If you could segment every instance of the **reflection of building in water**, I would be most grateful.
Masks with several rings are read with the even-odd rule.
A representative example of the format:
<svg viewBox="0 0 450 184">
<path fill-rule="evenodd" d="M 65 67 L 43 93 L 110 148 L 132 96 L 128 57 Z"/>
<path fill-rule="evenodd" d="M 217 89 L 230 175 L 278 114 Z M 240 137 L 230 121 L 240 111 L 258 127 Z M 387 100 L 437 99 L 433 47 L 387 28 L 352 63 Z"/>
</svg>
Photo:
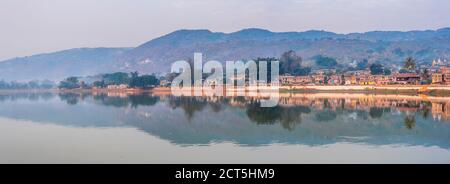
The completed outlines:
<svg viewBox="0 0 450 184">
<path fill-rule="evenodd" d="M 419 113 L 426 118 L 431 112 L 433 119 L 441 121 L 450 121 L 450 101 L 446 100 L 420 98 L 408 99 L 404 97 L 376 95 L 360 95 L 358 96 L 348 95 L 341 97 L 336 97 L 333 95 L 313 95 L 285 94 L 279 98 L 279 106 L 286 107 L 291 107 L 300 106 L 313 108 L 316 110 L 353 110 L 371 112 L 377 108 L 390 109 L 385 112 L 400 112 L 408 114 Z M 218 105 L 219 108 L 221 104 L 242 108 L 254 105 L 258 105 L 262 97 L 239 96 L 240 97 L 215 96 L 201 97 L 175 97 L 168 95 L 157 95 L 159 101 L 171 101 L 175 105 L 179 105 L 176 100 L 181 100 L 180 104 L 183 102 L 203 105 L 209 103 L 213 103 Z M 108 92 L 103 95 L 108 98 L 115 97 L 126 97 L 133 94 Z M 142 104 L 139 98 L 131 98 L 135 103 Z M 155 94 L 147 94 L 143 96 L 151 98 L 150 97 Z M 80 97 L 70 97 L 76 99 Z M 69 99 L 69 97 L 65 97 L 64 98 Z M 131 100 L 126 98 L 125 98 L 125 100 Z M 103 98 L 97 98 L 103 100 Z"/>
<path fill-rule="evenodd" d="M 398 101 L 396 106 L 395 107 L 400 111 L 404 112 L 408 112 L 412 113 L 415 112 L 421 108 L 420 103 L 416 101 L 411 101 L 401 100 L 403 101 Z"/>
<path fill-rule="evenodd" d="M 124 98 L 128 97 L 128 94 L 123 92 L 107 92 L 107 96 L 110 97 L 119 97 Z"/>
<path fill-rule="evenodd" d="M 244 107 L 248 104 L 246 102 L 248 101 L 246 100 L 242 97 L 237 97 L 235 98 L 231 98 L 229 102 L 229 103 L 231 106 L 240 107 Z"/>
<path fill-rule="evenodd" d="M 344 108 L 349 109 L 356 109 L 358 105 L 358 99 L 345 99 L 344 106 Z"/>
<path fill-rule="evenodd" d="M 432 113 L 433 119 L 441 121 L 443 120 L 446 121 L 450 120 L 450 103 L 432 103 Z"/>
<path fill-rule="evenodd" d="M 420 111 L 428 111 L 432 107 L 432 112 L 431 112 L 435 120 L 450 121 L 450 103 L 432 103 L 433 106 L 429 103 L 419 100 L 404 100 L 388 99 L 368 97 L 366 98 L 314 98 L 302 97 L 298 98 L 292 97 L 281 97 L 280 100 L 279 105 L 284 106 L 301 106 L 312 107 L 317 110 L 330 109 L 334 110 L 339 109 L 343 109 L 369 111 L 374 107 L 381 108 L 393 108 L 397 110 L 408 114 L 413 113 Z"/>
<path fill-rule="evenodd" d="M 347 109 L 352 109 L 367 110 L 371 107 L 381 107 L 385 108 L 394 107 L 406 107 L 414 108 L 418 109 L 419 106 L 418 103 L 414 103 L 413 107 L 410 105 L 402 105 L 402 103 L 394 100 L 385 99 L 365 98 L 341 98 L 343 99 L 335 98 L 299 98 L 281 97 L 279 104 L 285 106 L 301 105 L 302 106 L 310 106 L 319 109 L 327 108 L 332 109 L 342 108 Z"/>
<path fill-rule="evenodd" d="M 311 103 L 311 107 L 312 105 L 315 109 L 322 110 L 324 106 L 324 102 L 319 99 L 315 100 Z"/>
</svg>

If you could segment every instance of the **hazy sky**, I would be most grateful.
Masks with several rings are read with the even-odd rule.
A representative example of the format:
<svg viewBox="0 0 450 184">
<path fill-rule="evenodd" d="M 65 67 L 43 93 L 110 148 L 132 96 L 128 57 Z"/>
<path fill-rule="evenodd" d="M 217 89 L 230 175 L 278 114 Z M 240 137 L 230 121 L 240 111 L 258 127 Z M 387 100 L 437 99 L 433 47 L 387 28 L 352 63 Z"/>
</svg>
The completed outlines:
<svg viewBox="0 0 450 184">
<path fill-rule="evenodd" d="M 178 29 L 208 29 L 219 32 L 233 32 L 244 28 L 255 27 L 268 29 L 274 31 L 303 31 L 311 29 L 326 30 L 340 33 L 361 32 L 376 30 L 412 30 L 435 29 L 443 27 L 450 27 L 450 0 L 444 0 L 0 0 L 0 60 L 18 56 L 23 56 L 78 47 L 134 47 L 153 38 L 163 35 Z"/>
</svg>

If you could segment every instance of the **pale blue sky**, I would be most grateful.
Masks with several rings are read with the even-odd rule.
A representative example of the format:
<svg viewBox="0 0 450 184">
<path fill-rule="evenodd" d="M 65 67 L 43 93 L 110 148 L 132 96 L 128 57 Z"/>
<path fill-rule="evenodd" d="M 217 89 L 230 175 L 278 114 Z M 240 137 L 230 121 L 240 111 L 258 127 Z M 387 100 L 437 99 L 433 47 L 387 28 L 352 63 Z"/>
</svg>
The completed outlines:
<svg viewBox="0 0 450 184">
<path fill-rule="evenodd" d="M 214 0 L 87 0 L 0 0 L 0 60 L 18 56 L 23 56 L 78 47 L 133 47 L 154 38 L 178 29 L 207 29 L 220 32 L 233 32 L 244 28 L 255 27 L 268 29 L 274 31 L 303 31 L 313 29 L 326 30 L 340 33 L 361 32 L 376 30 L 414 30 L 435 29 L 443 27 L 450 27 L 450 0 L 444 0 Z"/>
</svg>

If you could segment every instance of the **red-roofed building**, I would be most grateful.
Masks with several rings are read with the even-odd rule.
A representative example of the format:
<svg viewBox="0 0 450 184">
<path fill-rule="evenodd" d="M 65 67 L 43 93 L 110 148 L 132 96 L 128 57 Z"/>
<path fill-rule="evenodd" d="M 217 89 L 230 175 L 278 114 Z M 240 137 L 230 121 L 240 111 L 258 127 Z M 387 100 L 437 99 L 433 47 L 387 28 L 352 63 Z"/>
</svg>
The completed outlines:
<svg viewBox="0 0 450 184">
<path fill-rule="evenodd" d="M 400 84 L 420 84 L 420 76 L 418 74 L 412 73 L 397 73 L 393 75 L 394 81 L 395 83 Z"/>
</svg>

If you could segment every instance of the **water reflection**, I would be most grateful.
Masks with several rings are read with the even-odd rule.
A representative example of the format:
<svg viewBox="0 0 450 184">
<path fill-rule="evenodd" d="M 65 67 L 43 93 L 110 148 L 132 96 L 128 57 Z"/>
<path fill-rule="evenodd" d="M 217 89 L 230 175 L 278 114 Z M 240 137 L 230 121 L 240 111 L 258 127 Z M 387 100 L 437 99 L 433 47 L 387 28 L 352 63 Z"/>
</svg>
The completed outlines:
<svg viewBox="0 0 450 184">
<path fill-rule="evenodd" d="M 305 106 L 295 106 L 291 107 L 289 106 L 285 107 L 281 106 L 277 106 L 269 108 L 260 108 L 260 102 L 250 101 L 246 106 L 246 113 L 250 120 L 254 121 L 258 124 L 273 124 L 279 122 L 282 126 L 284 128 L 288 130 L 293 130 L 297 124 L 301 124 L 301 118 L 302 112 L 306 114 L 311 112 L 310 108 Z"/>
<path fill-rule="evenodd" d="M 45 100 L 49 100 L 55 97 L 55 93 L 47 92 L 43 92 L 41 93 L 0 93 L 0 102 L 7 101 L 14 101 L 22 99 L 25 99 L 30 101 Z"/>
<path fill-rule="evenodd" d="M 354 142 L 378 145 L 395 144 L 435 146 L 450 148 L 450 106 L 450 100 L 444 98 L 411 96 L 352 94 L 282 94 L 279 105 L 271 108 L 260 108 L 260 99 L 249 97 L 178 97 L 165 94 L 145 93 L 137 94 L 115 93 L 7 93 L 0 95 L 0 117 L 29 120 L 35 122 L 60 124 L 67 126 L 94 127 L 134 127 L 150 134 L 180 145 L 207 144 L 214 142 L 229 141 L 237 144 L 250 146 L 270 144 L 276 142 L 291 144 L 322 145 L 340 142 Z"/>
</svg>

